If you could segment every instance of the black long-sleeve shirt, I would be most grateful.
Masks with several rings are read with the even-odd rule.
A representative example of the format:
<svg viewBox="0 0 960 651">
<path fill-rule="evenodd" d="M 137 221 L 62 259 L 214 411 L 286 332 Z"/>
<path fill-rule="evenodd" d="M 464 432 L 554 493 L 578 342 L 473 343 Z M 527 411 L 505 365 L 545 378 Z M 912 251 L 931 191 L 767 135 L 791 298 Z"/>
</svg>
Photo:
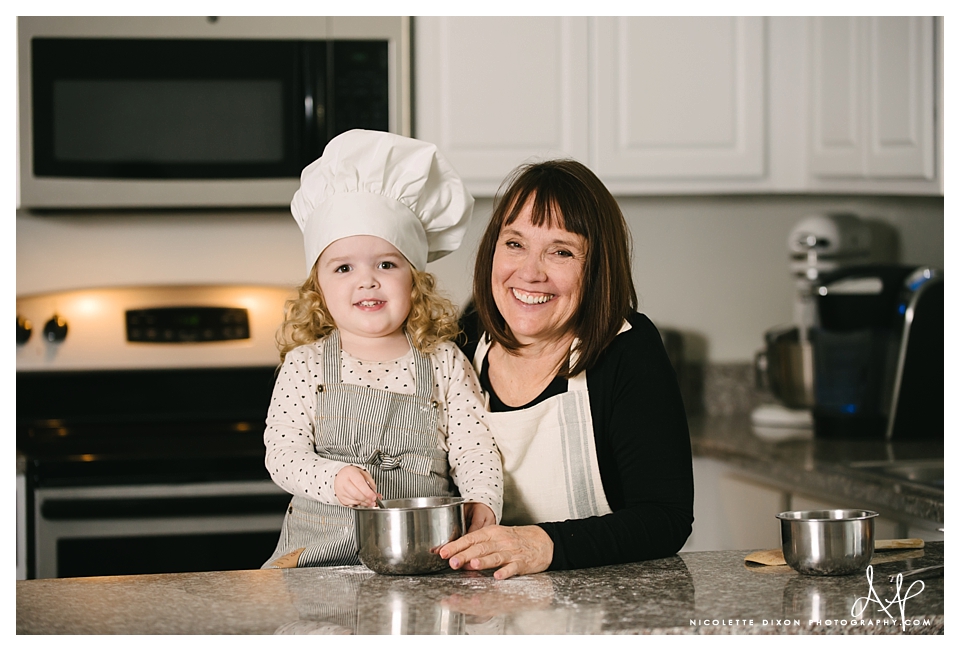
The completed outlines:
<svg viewBox="0 0 960 651">
<path fill-rule="evenodd" d="M 655 325 L 644 315 L 637 313 L 628 318 L 631 328 L 617 336 L 586 374 L 599 470 L 610 514 L 560 522 L 538 523 L 555 543 L 551 570 L 582 568 L 665 557 L 676 553 L 690 536 L 693 519 L 693 473 L 688 425 L 676 377 Z M 466 315 L 461 324 L 468 338 L 462 349 L 472 360 L 480 337 L 479 325 L 474 315 Z M 490 406 L 493 411 L 512 411 L 494 396 L 485 367 L 479 374 L 482 388 L 491 395 Z M 559 377 L 537 398 L 521 410 L 566 390 L 566 381 Z"/>
</svg>

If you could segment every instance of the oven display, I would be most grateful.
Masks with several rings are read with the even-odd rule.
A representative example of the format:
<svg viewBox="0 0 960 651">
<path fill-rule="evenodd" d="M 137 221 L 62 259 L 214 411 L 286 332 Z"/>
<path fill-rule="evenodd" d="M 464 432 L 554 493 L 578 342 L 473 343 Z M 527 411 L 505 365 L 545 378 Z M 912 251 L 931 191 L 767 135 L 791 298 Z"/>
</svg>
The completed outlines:
<svg viewBox="0 0 960 651">
<path fill-rule="evenodd" d="M 222 341 L 250 339 L 248 311 L 243 308 L 209 307 L 164 307 L 126 311 L 126 338 L 130 342 L 173 343 Z"/>
</svg>

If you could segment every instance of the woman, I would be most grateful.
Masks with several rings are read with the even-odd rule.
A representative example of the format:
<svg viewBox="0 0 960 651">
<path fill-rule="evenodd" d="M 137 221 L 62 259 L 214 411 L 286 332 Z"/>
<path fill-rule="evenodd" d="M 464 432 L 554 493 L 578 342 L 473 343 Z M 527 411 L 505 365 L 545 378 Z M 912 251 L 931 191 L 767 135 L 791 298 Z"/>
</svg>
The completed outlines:
<svg viewBox="0 0 960 651">
<path fill-rule="evenodd" d="M 487 397 L 490 425 L 504 460 L 504 508 L 502 524 L 473 532 L 439 550 L 454 569 L 498 569 L 493 576 L 500 579 L 552 569 L 571 569 L 665 557 L 677 552 L 689 536 L 693 519 L 693 479 L 688 427 L 676 379 L 658 332 L 648 318 L 636 312 L 637 300 L 632 280 L 628 229 L 615 199 L 592 172 L 576 161 L 558 160 L 518 168 L 497 204 L 479 247 L 474 276 L 474 311 L 463 318 L 468 340 L 463 350 L 471 358 Z"/>
</svg>

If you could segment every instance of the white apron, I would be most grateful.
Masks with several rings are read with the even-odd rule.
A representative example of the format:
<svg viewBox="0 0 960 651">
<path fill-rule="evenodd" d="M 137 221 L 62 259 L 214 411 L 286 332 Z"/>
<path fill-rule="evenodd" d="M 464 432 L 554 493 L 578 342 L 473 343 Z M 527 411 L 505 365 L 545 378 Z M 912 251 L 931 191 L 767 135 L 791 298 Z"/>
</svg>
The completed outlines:
<svg viewBox="0 0 960 651">
<path fill-rule="evenodd" d="M 504 477 L 504 503 L 502 525 L 523 525 L 604 515 L 611 512 L 604 493 L 600 476 L 585 372 L 568 380 L 568 391 L 526 409 L 497 413 L 489 411 L 490 397 L 485 395 L 488 422 L 502 457 Z M 479 377 L 491 341 L 483 334 L 472 362 Z"/>
</svg>

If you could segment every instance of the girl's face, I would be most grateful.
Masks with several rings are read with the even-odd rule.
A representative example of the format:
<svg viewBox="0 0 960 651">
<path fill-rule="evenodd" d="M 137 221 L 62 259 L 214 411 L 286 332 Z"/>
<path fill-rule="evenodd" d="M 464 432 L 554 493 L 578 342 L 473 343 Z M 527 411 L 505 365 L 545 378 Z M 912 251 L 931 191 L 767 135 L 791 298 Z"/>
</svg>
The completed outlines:
<svg viewBox="0 0 960 651">
<path fill-rule="evenodd" d="M 502 228 L 495 250 L 492 269 L 492 289 L 494 301 L 514 337 L 521 345 L 557 341 L 569 334 L 571 320 L 579 307 L 586 254 L 586 243 L 583 237 L 559 228 L 545 225 L 537 228 L 531 221 L 532 204 L 529 200 L 514 222 Z"/>
<path fill-rule="evenodd" d="M 366 235 L 357 235 L 334 241 L 322 252 L 315 269 L 318 284 L 324 297 L 324 301 L 344 339 L 350 338 L 359 341 L 400 336 L 405 338 L 402 329 L 411 309 L 412 275 L 411 265 L 393 245 L 378 237 Z"/>
</svg>

